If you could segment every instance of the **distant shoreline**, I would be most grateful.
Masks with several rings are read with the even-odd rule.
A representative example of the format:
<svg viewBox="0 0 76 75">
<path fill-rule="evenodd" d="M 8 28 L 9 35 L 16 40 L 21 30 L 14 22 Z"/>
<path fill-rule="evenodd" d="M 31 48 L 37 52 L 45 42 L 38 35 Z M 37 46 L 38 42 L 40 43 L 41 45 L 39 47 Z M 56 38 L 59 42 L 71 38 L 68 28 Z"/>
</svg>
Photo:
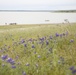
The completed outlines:
<svg viewBox="0 0 76 75">
<path fill-rule="evenodd" d="M 71 13 L 76 13 L 76 10 L 0 10 L 0 12 L 59 12 L 70 13 L 73 12 Z"/>
<path fill-rule="evenodd" d="M 70 24 L 68 23 L 48 23 L 50 24 L 23 24 L 11 25 L 0 25 L 1 26 L 36 26 L 37 25 L 37 26 L 50 25 L 67 25 L 65 24 L 69 25 Z M 69 23 L 72 25 L 72 24 L 76 24 L 76 22 L 71 22 L 73 23 Z"/>
</svg>

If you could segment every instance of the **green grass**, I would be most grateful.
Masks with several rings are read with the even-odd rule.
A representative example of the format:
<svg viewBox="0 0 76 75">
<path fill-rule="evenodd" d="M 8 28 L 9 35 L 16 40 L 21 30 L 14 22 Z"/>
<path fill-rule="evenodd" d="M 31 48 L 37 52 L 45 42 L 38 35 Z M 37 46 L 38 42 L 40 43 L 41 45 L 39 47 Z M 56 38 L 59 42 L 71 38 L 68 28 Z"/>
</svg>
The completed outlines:
<svg viewBox="0 0 76 75">
<path fill-rule="evenodd" d="M 72 25 L 64 24 L 65 25 L 60 24 L 58 25 L 20 25 L 4 26 L 0 26 L 0 75 L 21 75 L 25 75 L 24 72 L 28 75 L 75 75 L 76 73 L 76 72 L 74 72 L 76 69 L 70 70 L 69 68 L 73 66 L 75 67 L 76 65 L 76 24 L 70 24 Z M 8 58 L 12 58 L 15 62 L 16 63 L 12 65 L 17 67 L 15 68 L 11 68 L 11 62 L 7 62 Z M 2 55 L 7 55 L 7 58 L 4 60 L 2 60 Z M 57 33 L 60 36 L 56 36 Z M 50 38 L 51 37 L 53 38 Z M 25 45 L 27 46 L 24 46 Z"/>
</svg>

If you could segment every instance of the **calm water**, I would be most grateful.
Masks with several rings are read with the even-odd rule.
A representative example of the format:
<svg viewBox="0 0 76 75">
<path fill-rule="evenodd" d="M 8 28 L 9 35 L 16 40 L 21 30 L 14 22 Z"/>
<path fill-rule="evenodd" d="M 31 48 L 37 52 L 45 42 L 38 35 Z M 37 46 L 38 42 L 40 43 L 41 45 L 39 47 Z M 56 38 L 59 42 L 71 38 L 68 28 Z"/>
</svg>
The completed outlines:
<svg viewBox="0 0 76 75">
<path fill-rule="evenodd" d="M 64 19 L 68 19 L 70 23 L 71 22 L 76 22 L 76 13 L 58 13 L 44 12 L 0 12 L 0 25 L 5 25 L 6 22 L 8 24 L 11 23 L 26 24 L 43 24 L 43 23 L 45 24 L 48 23 L 46 24 L 51 23 L 60 23 L 64 22 Z"/>
</svg>

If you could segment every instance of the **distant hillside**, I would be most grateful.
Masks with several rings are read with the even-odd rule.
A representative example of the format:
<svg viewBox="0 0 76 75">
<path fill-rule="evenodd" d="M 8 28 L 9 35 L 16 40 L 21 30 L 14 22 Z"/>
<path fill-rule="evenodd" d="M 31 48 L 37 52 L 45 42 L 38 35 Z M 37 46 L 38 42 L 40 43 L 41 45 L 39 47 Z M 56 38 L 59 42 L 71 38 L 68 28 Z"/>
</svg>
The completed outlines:
<svg viewBox="0 0 76 75">
<path fill-rule="evenodd" d="M 71 12 L 75 13 L 74 12 L 76 13 L 76 10 L 57 10 L 52 12 L 67 12 L 67 13 Z"/>
<path fill-rule="evenodd" d="M 72 12 L 76 12 L 76 10 L 0 10 L 0 12 L 68 12 L 66 13 Z"/>
</svg>

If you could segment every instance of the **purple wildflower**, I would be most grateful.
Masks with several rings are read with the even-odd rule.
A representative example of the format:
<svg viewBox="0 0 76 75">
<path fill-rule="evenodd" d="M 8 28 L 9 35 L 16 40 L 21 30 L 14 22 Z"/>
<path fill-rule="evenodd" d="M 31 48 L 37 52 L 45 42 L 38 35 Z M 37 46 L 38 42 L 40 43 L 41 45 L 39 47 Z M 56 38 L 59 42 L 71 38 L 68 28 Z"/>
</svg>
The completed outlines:
<svg viewBox="0 0 76 75">
<path fill-rule="evenodd" d="M 26 62 L 26 66 L 29 66 L 31 64 L 27 63 Z"/>
<path fill-rule="evenodd" d="M 57 38 L 59 35 L 58 33 L 55 34 Z"/>
<path fill-rule="evenodd" d="M 13 68 L 13 69 L 17 67 L 13 65 L 10 67 Z"/>
<path fill-rule="evenodd" d="M 46 41 L 46 45 L 50 44 L 48 43 L 50 42 Z"/>
<path fill-rule="evenodd" d="M 44 37 L 39 39 L 42 41 L 44 41 Z"/>
<path fill-rule="evenodd" d="M 24 47 L 27 47 L 26 43 L 25 45 L 24 43 Z"/>
<path fill-rule="evenodd" d="M 76 73 L 76 69 L 72 71 L 72 74 L 75 74 Z"/>
<path fill-rule="evenodd" d="M 12 60 L 12 58 L 8 58 L 7 61 L 9 64 Z"/>
<path fill-rule="evenodd" d="M 1 56 L 2 60 L 8 59 L 7 58 L 8 56 L 7 55 L 3 55 Z"/>
<path fill-rule="evenodd" d="M 15 63 L 14 59 L 13 61 L 12 59 L 10 62 L 11 65 L 14 65 Z"/>
<path fill-rule="evenodd" d="M 70 41 L 71 43 L 75 41 L 73 40 L 72 38 Z"/>
<path fill-rule="evenodd" d="M 24 43 L 26 41 L 23 39 L 22 38 L 21 43 Z"/>
<path fill-rule="evenodd" d="M 72 70 L 74 70 L 74 66 L 73 66 L 69 68 L 71 69 L 70 70 L 74 71 Z"/>
<path fill-rule="evenodd" d="M 34 44 L 33 46 L 32 44 L 32 48 L 35 48 Z"/>
</svg>

